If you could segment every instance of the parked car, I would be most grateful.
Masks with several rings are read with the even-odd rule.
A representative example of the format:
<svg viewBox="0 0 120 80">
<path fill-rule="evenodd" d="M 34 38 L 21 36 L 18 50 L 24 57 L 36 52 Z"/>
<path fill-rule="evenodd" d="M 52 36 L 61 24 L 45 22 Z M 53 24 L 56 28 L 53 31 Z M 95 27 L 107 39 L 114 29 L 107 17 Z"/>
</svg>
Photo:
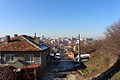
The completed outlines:
<svg viewBox="0 0 120 80">
<path fill-rule="evenodd" d="M 87 61 L 90 57 L 90 54 L 81 54 L 80 56 L 80 60 L 79 58 L 79 54 L 77 57 L 73 59 L 73 63 L 77 63 L 75 64 L 79 63 L 79 59 L 82 63 L 83 62 Z"/>
<path fill-rule="evenodd" d="M 60 59 L 60 56 L 56 55 L 55 57 L 56 59 Z"/>
<path fill-rule="evenodd" d="M 60 53 L 56 53 L 56 56 L 60 56 Z"/>
<path fill-rule="evenodd" d="M 82 59 L 89 59 L 90 58 L 90 54 L 81 54 L 80 57 Z"/>
<path fill-rule="evenodd" d="M 54 58 L 58 60 L 62 59 L 61 58 L 61 57 L 60 53 L 56 53 Z"/>
</svg>

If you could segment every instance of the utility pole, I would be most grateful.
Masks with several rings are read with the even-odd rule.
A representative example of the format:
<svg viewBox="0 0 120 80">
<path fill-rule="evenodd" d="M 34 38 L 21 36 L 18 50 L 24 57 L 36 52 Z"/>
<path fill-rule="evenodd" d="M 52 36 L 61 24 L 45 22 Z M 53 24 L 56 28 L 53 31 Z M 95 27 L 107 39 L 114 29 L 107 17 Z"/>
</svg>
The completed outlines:
<svg viewBox="0 0 120 80">
<path fill-rule="evenodd" d="M 80 60 L 81 56 L 79 55 L 81 55 L 80 50 L 81 50 L 80 39 L 80 33 L 78 36 L 78 48 L 79 60 L 79 65 L 81 63 Z"/>
<path fill-rule="evenodd" d="M 2 55 L 0 50 L 0 65 L 2 62 Z"/>
</svg>

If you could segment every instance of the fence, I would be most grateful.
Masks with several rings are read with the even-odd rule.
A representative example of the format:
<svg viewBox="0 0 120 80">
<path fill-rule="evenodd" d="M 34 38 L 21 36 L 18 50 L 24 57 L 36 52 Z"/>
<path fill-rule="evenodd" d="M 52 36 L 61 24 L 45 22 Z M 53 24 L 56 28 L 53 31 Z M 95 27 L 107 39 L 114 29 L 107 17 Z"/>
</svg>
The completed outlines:
<svg viewBox="0 0 120 80">
<path fill-rule="evenodd" d="M 29 65 L 31 66 L 27 66 L 23 68 L 22 68 L 20 72 L 16 72 L 16 69 L 14 67 L 10 66 L 0 66 L 0 80 L 29 80 L 27 79 L 35 80 L 39 80 L 40 78 L 40 67 L 41 69 L 40 65 Z"/>
<path fill-rule="evenodd" d="M 15 75 L 13 74 L 15 74 L 14 71 L 15 68 L 11 66 L 0 66 L 0 80 L 13 80 Z"/>
</svg>

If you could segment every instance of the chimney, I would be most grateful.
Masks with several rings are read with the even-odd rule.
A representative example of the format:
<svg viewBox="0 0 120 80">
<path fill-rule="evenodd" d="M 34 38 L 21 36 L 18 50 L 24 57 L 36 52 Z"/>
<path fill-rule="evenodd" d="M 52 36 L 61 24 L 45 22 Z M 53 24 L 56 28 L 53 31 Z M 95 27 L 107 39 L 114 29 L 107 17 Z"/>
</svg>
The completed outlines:
<svg viewBox="0 0 120 80">
<path fill-rule="evenodd" d="M 18 34 L 14 34 L 14 39 L 17 39 L 18 38 Z"/>
<path fill-rule="evenodd" d="M 6 37 L 5 41 L 8 42 L 10 41 L 10 35 L 6 35 Z"/>
<path fill-rule="evenodd" d="M 37 44 L 41 43 L 40 42 L 40 37 L 37 37 L 35 32 L 34 38 L 34 42 Z"/>
<path fill-rule="evenodd" d="M 34 42 L 37 44 L 41 43 L 40 42 L 40 37 L 36 37 L 35 39 L 34 37 Z"/>
</svg>

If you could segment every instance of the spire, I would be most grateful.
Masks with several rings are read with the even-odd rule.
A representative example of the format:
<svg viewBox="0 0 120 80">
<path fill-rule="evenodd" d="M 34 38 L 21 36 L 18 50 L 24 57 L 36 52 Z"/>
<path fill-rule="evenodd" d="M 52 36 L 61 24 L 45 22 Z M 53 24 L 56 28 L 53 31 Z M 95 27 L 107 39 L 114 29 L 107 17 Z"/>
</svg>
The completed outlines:
<svg viewBox="0 0 120 80">
<path fill-rule="evenodd" d="M 34 37 L 35 39 L 36 37 L 36 31 Z"/>
<path fill-rule="evenodd" d="M 37 37 L 36 32 L 35 33 L 34 38 L 34 42 L 37 44 L 41 43 L 40 42 L 40 37 Z"/>
</svg>

